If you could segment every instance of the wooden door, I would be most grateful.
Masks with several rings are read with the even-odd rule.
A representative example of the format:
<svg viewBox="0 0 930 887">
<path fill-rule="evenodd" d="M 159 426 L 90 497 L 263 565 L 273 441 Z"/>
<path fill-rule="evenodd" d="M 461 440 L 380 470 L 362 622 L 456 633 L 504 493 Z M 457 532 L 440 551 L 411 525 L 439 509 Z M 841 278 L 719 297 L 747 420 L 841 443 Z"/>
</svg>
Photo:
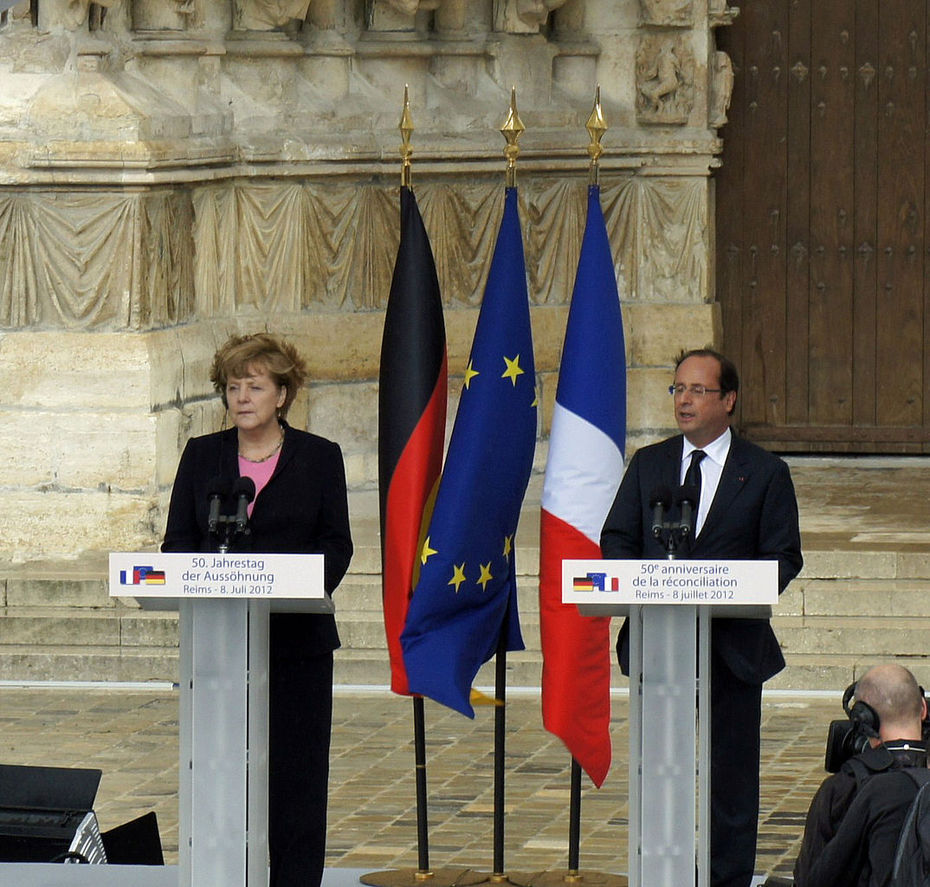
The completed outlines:
<svg viewBox="0 0 930 887">
<path fill-rule="evenodd" d="M 716 291 L 722 307 L 725 349 L 740 366 L 742 387 L 736 422 L 745 435 L 781 451 L 879 452 L 930 452 L 930 261 L 928 125 L 928 0 L 743 0 L 734 26 L 717 30 L 718 46 L 732 57 L 736 77 L 728 124 L 723 129 L 723 165 L 716 176 Z"/>
</svg>

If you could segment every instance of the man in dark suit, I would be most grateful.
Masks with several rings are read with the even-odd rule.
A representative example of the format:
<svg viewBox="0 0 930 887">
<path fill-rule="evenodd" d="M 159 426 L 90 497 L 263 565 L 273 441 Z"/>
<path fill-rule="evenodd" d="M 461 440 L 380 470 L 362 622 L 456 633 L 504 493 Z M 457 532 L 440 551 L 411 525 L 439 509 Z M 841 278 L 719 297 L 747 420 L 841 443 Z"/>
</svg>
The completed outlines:
<svg viewBox="0 0 930 887">
<path fill-rule="evenodd" d="M 686 481 L 699 484 L 700 492 L 693 536 L 678 556 L 702 559 L 777 559 L 780 593 L 802 567 L 797 501 L 787 465 L 779 458 L 732 434 L 729 422 L 738 396 L 738 373 L 730 360 L 708 348 L 680 354 L 671 391 L 679 435 L 640 450 L 632 457 L 602 531 L 601 546 L 604 558 L 662 559 L 668 556 L 664 545 L 653 536 L 651 496 L 659 489 L 677 489 Z M 784 668 L 784 658 L 767 619 L 714 619 L 711 630 L 711 880 L 712 887 L 748 887 L 753 877 L 758 820 L 761 695 L 763 682 Z M 621 669 L 628 674 L 629 654 L 627 624 L 622 625 L 617 646 Z M 677 519 L 674 505 L 667 517 Z"/>
</svg>

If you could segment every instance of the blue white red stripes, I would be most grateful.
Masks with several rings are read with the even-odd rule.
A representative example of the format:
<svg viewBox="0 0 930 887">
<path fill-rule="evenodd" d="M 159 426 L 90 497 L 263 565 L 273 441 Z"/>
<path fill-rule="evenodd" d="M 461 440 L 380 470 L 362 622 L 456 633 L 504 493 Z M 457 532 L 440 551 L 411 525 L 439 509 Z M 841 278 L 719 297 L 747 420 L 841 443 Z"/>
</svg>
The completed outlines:
<svg viewBox="0 0 930 887">
<path fill-rule="evenodd" d="M 561 603 L 561 561 L 566 558 L 598 558 L 600 531 L 615 496 L 623 469 L 626 406 L 625 355 L 622 319 L 613 264 L 597 186 L 589 188 L 586 226 L 567 326 L 549 446 L 542 501 L 540 571 L 540 621 L 543 656 L 542 701 L 544 726 L 564 741 L 571 754 L 599 787 L 610 767 L 610 670 L 609 617 L 582 617 L 575 606 Z"/>
</svg>

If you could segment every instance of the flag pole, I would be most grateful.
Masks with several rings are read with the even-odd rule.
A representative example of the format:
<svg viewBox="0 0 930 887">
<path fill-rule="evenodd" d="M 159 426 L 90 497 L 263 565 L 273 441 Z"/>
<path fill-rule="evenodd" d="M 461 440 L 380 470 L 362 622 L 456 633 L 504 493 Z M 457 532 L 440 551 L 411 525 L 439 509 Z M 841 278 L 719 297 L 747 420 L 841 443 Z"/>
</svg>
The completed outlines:
<svg viewBox="0 0 930 887">
<path fill-rule="evenodd" d="M 595 887 L 626 887 L 628 880 L 625 876 L 593 871 L 582 872 L 580 866 L 581 802 L 582 778 L 582 766 L 573 755 L 571 759 L 568 850 L 568 867 L 566 872 L 542 872 L 520 883 L 520 887 Z M 589 158 L 589 187 L 599 186 L 599 161 L 604 152 L 600 141 L 608 129 L 601 105 L 600 86 L 596 85 L 594 106 L 586 123 L 589 140 L 587 151 Z"/>
<path fill-rule="evenodd" d="M 418 866 L 415 870 L 403 869 L 366 873 L 360 876 L 359 881 L 371 887 L 420 887 L 428 882 L 431 887 L 462 887 L 485 880 L 483 874 L 475 876 L 466 869 L 458 867 L 441 869 L 435 872 L 431 870 L 429 862 L 429 839 L 427 773 L 425 729 L 425 708 L 423 695 L 412 695 L 413 713 Z M 412 189 L 412 160 L 413 150 L 411 142 L 414 127 L 409 105 L 409 87 L 405 84 L 403 109 L 399 125 L 402 141 L 400 151 L 402 160 L 401 175 L 401 189 Z"/>
<path fill-rule="evenodd" d="M 580 867 L 581 770 L 579 762 L 572 756 L 571 765 L 569 822 L 569 838 L 568 869 L 564 881 L 569 882 L 581 880 Z M 590 139 L 587 150 L 589 157 L 589 185 L 599 186 L 599 162 L 604 150 L 600 142 L 608 127 L 602 109 L 600 98 L 600 88 L 599 83 L 596 87 L 594 106 L 585 126 Z"/>
<path fill-rule="evenodd" d="M 589 135 L 590 140 L 587 150 L 590 159 L 589 164 L 589 185 L 599 185 L 599 161 L 604 151 L 600 142 L 608 127 L 603 112 L 600 99 L 600 87 L 599 83 L 596 87 L 594 106 L 586 124 L 586 129 Z"/>
<path fill-rule="evenodd" d="M 496 654 L 495 675 L 494 776 L 493 867 L 493 871 L 489 879 L 490 883 L 503 883 L 509 880 L 505 873 L 504 860 L 504 817 L 505 795 L 506 695 L 506 628 L 502 628 Z"/>
<path fill-rule="evenodd" d="M 503 883 L 509 880 L 506 874 L 504 857 L 506 709 L 507 624 L 511 615 L 508 607 L 508 613 L 502 625 L 496 654 L 495 685 L 494 778 L 494 811 L 493 872 L 490 878 L 490 883 Z M 525 130 L 517 108 L 515 86 L 512 86 L 510 107 L 500 131 L 506 142 L 503 152 L 507 161 L 506 176 L 506 185 L 508 189 L 516 187 L 516 164 L 520 151 L 519 140 Z"/>
<path fill-rule="evenodd" d="M 418 867 L 414 877 L 415 882 L 431 881 L 434 876 L 429 864 L 429 841 L 427 775 L 425 729 L 425 707 L 423 697 L 415 694 L 412 698 L 414 723 L 415 779 L 416 800 Z M 411 139 L 414 128 L 409 105 L 409 87 L 405 84 L 403 109 L 399 127 L 402 139 L 401 154 L 402 158 L 401 187 L 412 188 L 412 153 Z"/>
</svg>

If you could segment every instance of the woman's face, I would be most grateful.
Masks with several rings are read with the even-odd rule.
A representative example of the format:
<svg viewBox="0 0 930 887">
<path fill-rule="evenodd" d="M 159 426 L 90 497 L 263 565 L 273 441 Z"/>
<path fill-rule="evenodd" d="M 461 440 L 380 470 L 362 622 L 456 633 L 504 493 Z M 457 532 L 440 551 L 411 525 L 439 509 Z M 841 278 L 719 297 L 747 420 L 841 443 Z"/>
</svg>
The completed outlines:
<svg viewBox="0 0 930 887">
<path fill-rule="evenodd" d="M 277 423 L 277 411 L 284 403 L 286 395 L 286 388 L 277 384 L 274 379 L 262 365 L 249 365 L 243 377 L 228 377 L 226 387 L 226 396 L 229 412 L 233 422 L 239 430 L 253 432 L 266 430 Z"/>
</svg>

